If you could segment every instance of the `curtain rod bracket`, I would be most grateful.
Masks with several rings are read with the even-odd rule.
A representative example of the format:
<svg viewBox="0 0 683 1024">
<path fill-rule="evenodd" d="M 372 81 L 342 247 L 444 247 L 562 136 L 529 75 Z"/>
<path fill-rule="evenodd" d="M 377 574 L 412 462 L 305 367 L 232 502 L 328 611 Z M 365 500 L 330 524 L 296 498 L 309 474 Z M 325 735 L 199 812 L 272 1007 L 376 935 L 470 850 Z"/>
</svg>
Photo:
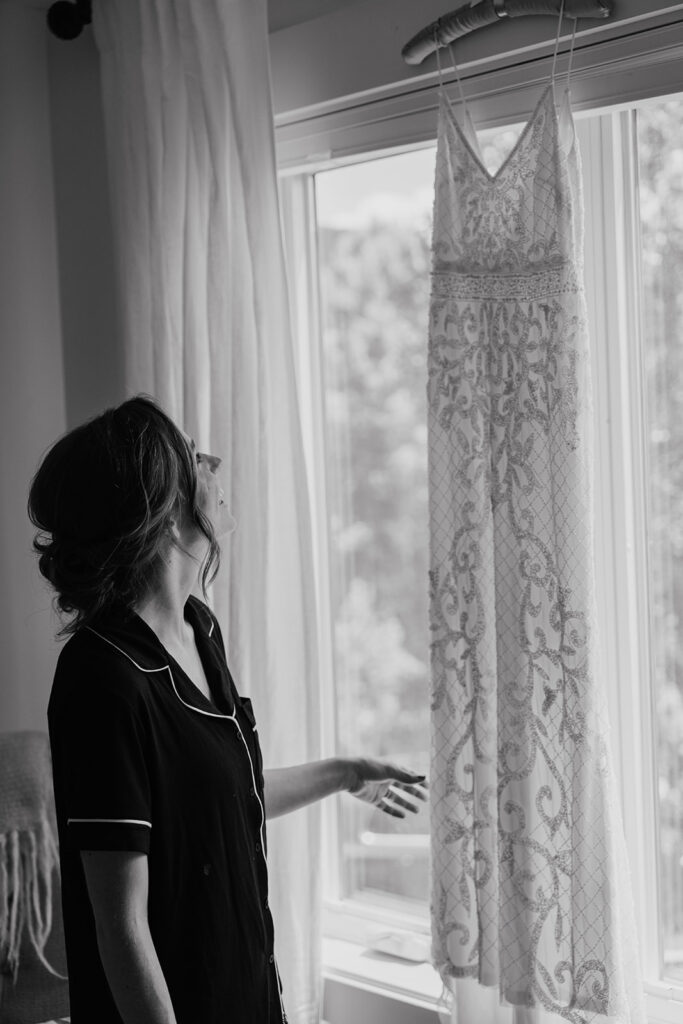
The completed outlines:
<svg viewBox="0 0 683 1024">
<path fill-rule="evenodd" d="M 91 0 L 76 0 L 72 2 L 68 0 L 59 0 L 51 5 L 47 12 L 47 22 L 50 32 L 58 38 L 64 40 L 71 40 L 77 38 L 81 33 L 84 26 L 90 24 L 92 20 L 92 7 Z"/>
</svg>

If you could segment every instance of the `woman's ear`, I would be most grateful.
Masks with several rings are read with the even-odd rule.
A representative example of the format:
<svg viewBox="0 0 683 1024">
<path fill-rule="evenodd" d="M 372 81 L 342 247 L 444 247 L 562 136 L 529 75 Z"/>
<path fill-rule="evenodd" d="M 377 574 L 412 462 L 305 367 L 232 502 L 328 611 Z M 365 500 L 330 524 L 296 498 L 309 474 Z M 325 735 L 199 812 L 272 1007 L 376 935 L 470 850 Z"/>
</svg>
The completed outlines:
<svg viewBox="0 0 683 1024">
<path fill-rule="evenodd" d="M 166 521 L 165 528 L 165 532 L 172 536 L 178 536 L 179 532 L 178 522 L 179 524 L 179 515 L 177 509 L 173 512 Z"/>
<path fill-rule="evenodd" d="M 183 522 L 184 515 L 183 500 L 179 495 L 176 495 L 169 513 L 167 521 L 167 528 L 171 531 L 178 531 L 181 523 Z"/>
<path fill-rule="evenodd" d="M 177 497 L 166 522 L 166 529 L 169 534 L 179 539 L 182 531 L 186 526 L 187 513 L 183 499 L 181 497 Z"/>
</svg>

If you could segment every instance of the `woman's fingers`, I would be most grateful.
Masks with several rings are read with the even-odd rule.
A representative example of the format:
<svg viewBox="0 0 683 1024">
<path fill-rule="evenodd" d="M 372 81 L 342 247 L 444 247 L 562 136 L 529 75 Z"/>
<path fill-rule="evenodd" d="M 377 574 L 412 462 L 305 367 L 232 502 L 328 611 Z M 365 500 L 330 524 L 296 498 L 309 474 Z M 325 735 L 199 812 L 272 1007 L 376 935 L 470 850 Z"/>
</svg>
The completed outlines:
<svg viewBox="0 0 683 1024">
<path fill-rule="evenodd" d="M 391 783 L 391 789 L 400 790 L 408 795 L 416 797 L 423 801 L 429 800 L 428 788 L 428 784 L 425 780 L 419 783 L 409 784 L 396 781 Z"/>
<path fill-rule="evenodd" d="M 424 801 L 428 800 L 428 783 L 426 781 L 416 784 L 406 784 L 396 783 L 395 785 L 403 789 L 410 794 L 415 796 Z"/>
<path fill-rule="evenodd" d="M 420 809 L 418 805 L 412 801 L 406 799 L 402 796 L 392 789 L 391 788 L 384 798 L 385 800 L 391 798 L 393 805 L 404 808 L 416 814 Z"/>
<path fill-rule="evenodd" d="M 402 808 L 413 813 L 418 813 L 420 809 L 417 803 L 406 797 L 418 795 L 419 799 L 426 800 L 426 796 L 421 793 L 412 793 L 409 788 L 399 783 L 395 783 L 390 786 L 377 802 L 376 806 L 385 812 L 394 816 L 404 818 L 405 814 L 400 809 Z"/>
<path fill-rule="evenodd" d="M 424 781 L 426 777 L 423 773 L 419 773 L 405 768 L 391 765 L 385 765 L 386 769 L 391 773 L 391 777 L 397 781 L 408 784 L 415 784 Z"/>
<path fill-rule="evenodd" d="M 385 803 L 386 797 L 376 806 L 385 813 L 399 818 L 405 818 L 405 814 L 387 803 Z"/>
<path fill-rule="evenodd" d="M 392 784 L 414 794 L 423 800 L 427 800 L 429 795 L 425 792 L 429 787 L 429 783 L 425 775 L 421 773 L 417 773 L 401 767 L 399 768 L 394 768 L 394 781 Z"/>
<path fill-rule="evenodd" d="M 358 759 L 354 763 L 358 772 L 358 784 L 348 790 L 351 794 L 369 803 L 373 804 L 384 812 L 398 818 L 405 818 L 405 812 L 418 813 L 420 809 L 418 802 L 427 802 L 429 785 L 425 775 L 391 763 Z"/>
</svg>

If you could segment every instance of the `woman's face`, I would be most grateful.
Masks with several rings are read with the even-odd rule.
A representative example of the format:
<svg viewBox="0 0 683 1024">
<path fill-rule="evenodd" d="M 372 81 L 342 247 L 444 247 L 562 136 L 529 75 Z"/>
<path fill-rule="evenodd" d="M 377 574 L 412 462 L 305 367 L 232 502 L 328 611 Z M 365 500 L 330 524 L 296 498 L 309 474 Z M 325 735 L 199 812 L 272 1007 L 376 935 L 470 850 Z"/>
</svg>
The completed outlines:
<svg viewBox="0 0 683 1024">
<path fill-rule="evenodd" d="M 224 501 L 224 495 L 217 472 L 222 459 L 209 454 L 197 451 L 194 439 L 184 434 L 197 464 L 197 503 L 203 512 L 211 521 L 217 539 L 233 532 L 236 527 L 236 521 L 229 511 Z"/>
</svg>

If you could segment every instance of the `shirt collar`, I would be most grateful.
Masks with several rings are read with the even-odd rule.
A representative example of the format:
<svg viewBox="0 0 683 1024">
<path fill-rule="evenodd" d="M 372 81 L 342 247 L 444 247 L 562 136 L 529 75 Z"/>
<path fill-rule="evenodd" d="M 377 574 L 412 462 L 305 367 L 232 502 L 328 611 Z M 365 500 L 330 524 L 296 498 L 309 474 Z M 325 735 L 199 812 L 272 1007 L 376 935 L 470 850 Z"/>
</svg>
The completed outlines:
<svg viewBox="0 0 683 1024">
<path fill-rule="evenodd" d="M 146 671 L 156 671 L 170 667 L 169 655 L 153 629 L 135 612 L 128 608 L 116 607 L 111 609 L 102 617 L 92 623 L 92 631 L 103 636 L 120 648 L 140 667 Z M 192 625 L 198 642 L 207 641 L 213 630 L 213 623 L 208 612 L 196 598 L 190 595 L 184 606 L 184 617 Z"/>
</svg>

